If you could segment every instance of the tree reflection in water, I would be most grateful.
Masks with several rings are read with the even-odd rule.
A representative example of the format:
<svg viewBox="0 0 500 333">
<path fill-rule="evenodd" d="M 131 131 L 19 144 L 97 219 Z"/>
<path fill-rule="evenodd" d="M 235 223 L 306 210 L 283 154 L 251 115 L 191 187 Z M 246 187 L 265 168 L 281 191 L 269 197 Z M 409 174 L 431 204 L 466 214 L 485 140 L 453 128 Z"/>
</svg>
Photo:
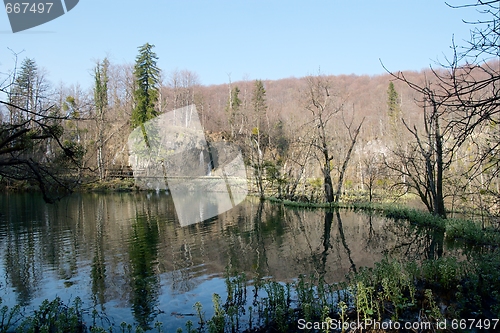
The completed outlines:
<svg viewBox="0 0 500 333">
<path fill-rule="evenodd" d="M 348 257 L 348 259 L 351 265 L 349 269 L 356 273 L 356 266 L 352 258 L 351 251 L 346 241 L 346 239 L 342 222 L 340 214 L 340 212 L 337 208 L 336 213 L 336 215 L 338 224 L 339 236 L 341 240 L 343 246 Z"/>
<path fill-rule="evenodd" d="M 439 230 L 432 228 L 422 226 L 410 225 L 407 221 L 393 220 L 389 220 L 390 223 L 385 223 L 383 235 L 392 235 L 396 240 L 392 246 L 388 247 L 386 252 L 392 257 L 401 258 L 405 258 L 409 260 L 414 260 L 437 259 L 443 256 L 444 252 L 444 230 Z"/>
<path fill-rule="evenodd" d="M 250 198 L 234 209 L 204 222 L 183 227 L 179 224 L 171 197 L 164 193 L 122 193 L 118 194 L 84 194 L 72 196 L 55 205 L 49 205 L 31 194 L 13 195 L 0 199 L 0 240 L 0 273 L 0 293 L 5 304 L 12 305 L 18 303 L 36 306 L 44 299 L 59 296 L 66 302 L 79 295 L 86 304 L 95 306 L 107 316 L 119 315 L 119 321 L 136 322 L 145 328 L 150 327 L 153 320 L 176 323 L 171 313 L 191 313 L 195 302 L 200 300 L 205 308 L 211 308 L 213 291 L 224 297 L 225 287 L 223 277 L 229 264 L 234 272 L 244 273 L 250 284 L 260 278 L 272 278 L 281 282 L 292 282 L 301 275 L 322 278 L 329 283 L 342 281 L 348 273 L 381 260 L 386 255 L 398 259 L 414 259 L 421 260 L 446 255 L 443 243 L 443 233 L 413 226 L 405 221 L 396 221 L 373 214 L 358 213 L 350 210 L 296 209 Z"/>
<path fill-rule="evenodd" d="M 130 237 L 129 252 L 131 271 L 132 294 L 130 299 L 132 304 L 132 311 L 135 318 L 139 325 L 144 329 L 148 329 L 155 318 L 157 313 L 154 308 L 158 306 L 158 298 L 160 286 L 159 278 L 157 274 L 158 258 L 159 233 L 158 229 L 157 218 L 149 215 L 137 215 L 132 225 L 132 231 Z"/>
<path fill-rule="evenodd" d="M 92 288 L 92 295 L 94 306 L 100 305 L 103 312 L 104 310 L 106 283 L 106 264 L 104 244 L 104 227 L 105 221 L 104 216 L 105 208 L 104 210 L 105 201 L 102 197 L 98 199 L 96 213 L 96 230 L 95 235 L 94 256 L 92 262 L 91 272 Z"/>
</svg>

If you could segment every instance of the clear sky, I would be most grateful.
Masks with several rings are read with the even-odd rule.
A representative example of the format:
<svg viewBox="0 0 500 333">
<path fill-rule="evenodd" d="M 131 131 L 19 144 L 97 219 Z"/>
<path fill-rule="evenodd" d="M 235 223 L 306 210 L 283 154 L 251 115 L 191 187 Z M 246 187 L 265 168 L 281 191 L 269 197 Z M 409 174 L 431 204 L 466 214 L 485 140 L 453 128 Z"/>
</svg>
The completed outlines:
<svg viewBox="0 0 500 333">
<path fill-rule="evenodd" d="M 25 51 L 19 56 L 34 58 L 39 66 L 46 69 L 50 81 L 56 86 L 61 82 L 67 85 L 79 83 L 84 89 L 92 86 L 92 69 L 96 60 L 108 57 L 112 63 L 134 63 L 139 46 L 147 42 L 155 45 L 155 51 L 159 57 L 158 65 L 167 74 L 176 69 L 186 69 L 197 73 L 203 85 L 227 83 L 229 73 L 233 82 L 244 79 L 276 79 L 314 74 L 320 69 L 323 74 L 379 74 L 384 72 L 379 59 L 391 70 L 420 70 L 451 53 L 450 48 L 453 35 L 458 43 L 468 39 L 471 26 L 463 23 L 462 18 L 473 22 L 481 16 L 473 9 L 452 9 L 440 0 L 175 0 L 80 0 L 79 4 L 65 15 L 45 24 L 13 35 L 5 11 L 0 11 L 0 72 L 7 73 L 13 66 L 13 57 L 9 48 L 16 52 Z M 464 4 L 467 0 L 449 0 L 453 5 Z"/>
</svg>

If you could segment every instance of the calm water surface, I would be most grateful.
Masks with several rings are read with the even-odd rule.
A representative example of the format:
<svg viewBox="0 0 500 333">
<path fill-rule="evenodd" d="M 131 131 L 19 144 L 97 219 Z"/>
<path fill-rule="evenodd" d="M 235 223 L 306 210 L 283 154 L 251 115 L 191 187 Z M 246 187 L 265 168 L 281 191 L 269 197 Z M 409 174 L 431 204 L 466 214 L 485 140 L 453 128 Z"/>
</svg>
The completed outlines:
<svg viewBox="0 0 500 333">
<path fill-rule="evenodd" d="M 423 259 L 443 255 L 443 237 L 402 223 L 371 215 L 344 210 L 329 212 L 321 210 L 299 210 L 248 199 L 234 209 L 211 220 L 183 227 L 178 222 L 171 197 L 163 193 L 129 193 L 73 195 L 54 205 L 45 204 L 39 196 L 32 194 L 0 195 L 0 296 L 7 305 L 22 304 L 29 309 L 37 306 L 45 299 L 53 299 L 57 296 L 68 303 L 78 295 L 89 309 L 94 307 L 112 323 L 119 325 L 121 321 L 149 326 L 159 319 L 170 332 L 183 325 L 187 319 L 197 322 L 195 317 L 191 317 L 194 302 L 201 301 L 209 318 L 212 293 L 218 293 L 225 299 L 224 271 L 229 267 L 245 273 L 249 280 L 258 277 L 271 277 L 278 281 L 291 282 L 301 274 L 314 274 L 324 276 L 327 282 L 341 281 L 347 273 L 363 266 L 371 266 L 386 254 L 398 257 Z"/>
</svg>

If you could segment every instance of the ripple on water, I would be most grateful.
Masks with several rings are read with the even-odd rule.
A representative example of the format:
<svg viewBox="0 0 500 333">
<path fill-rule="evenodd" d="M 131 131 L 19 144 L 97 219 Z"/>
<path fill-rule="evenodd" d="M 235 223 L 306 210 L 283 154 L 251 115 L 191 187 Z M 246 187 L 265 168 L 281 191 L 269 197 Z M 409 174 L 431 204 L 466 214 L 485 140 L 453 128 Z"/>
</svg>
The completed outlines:
<svg viewBox="0 0 500 333">
<path fill-rule="evenodd" d="M 47 205 L 39 198 L 28 195 L 10 196 L 8 202 L 0 200 L 0 212 L 8 211 L 9 216 L 0 214 L 0 293 L 10 306 L 17 302 L 36 307 L 46 298 L 52 299 L 59 295 L 65 303 L 79 296 L 88 307 L 95 306 L 117 325 L 122 321 L 134 322 L 153 317 L 168 324 L 174 331 L 192 317 L 194 303 L 200 300 L 208 318 L 212 307 L 212 293 L 219 293 L 224 301 L 226 296 L 224 276 L 227 269 L 245 273 L 248 280 L 266 277 L 289 282 L 301 275 L 323 274 L 328 282 L 338 281 L 354 267 L 369 265 L 383 257 L 383 252 L 400 253 L 412 252 L 417 256 L 422 251 L 415 240 L 426 238 L 410 228 L 378 217 L 344 211 L 326 214 L 323 210 L 307 210 L 289 209 L 279 205 L 246 201 L 232 210 L 208 221 L 181 227 L 177 219 L 171 198 L 161 193 L 147 196 L 143 193 L 75 195 L 56 205 Z"/>
</svg>

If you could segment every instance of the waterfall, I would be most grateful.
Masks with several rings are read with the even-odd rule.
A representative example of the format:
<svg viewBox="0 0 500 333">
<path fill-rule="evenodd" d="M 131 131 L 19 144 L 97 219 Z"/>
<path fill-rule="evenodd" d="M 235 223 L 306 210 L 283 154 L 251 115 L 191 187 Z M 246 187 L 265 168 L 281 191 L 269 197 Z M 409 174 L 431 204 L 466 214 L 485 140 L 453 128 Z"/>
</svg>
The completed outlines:
<svg viewBox="0 0 500 333">
<path fill-rule="evenodd" d="M 212 170 L 211 166 L 211 162 L 210 161 L 207 165 L 207 174 L 205 175 L 210 176 L 211 176 L 211 170 Z"/>
</svg>

